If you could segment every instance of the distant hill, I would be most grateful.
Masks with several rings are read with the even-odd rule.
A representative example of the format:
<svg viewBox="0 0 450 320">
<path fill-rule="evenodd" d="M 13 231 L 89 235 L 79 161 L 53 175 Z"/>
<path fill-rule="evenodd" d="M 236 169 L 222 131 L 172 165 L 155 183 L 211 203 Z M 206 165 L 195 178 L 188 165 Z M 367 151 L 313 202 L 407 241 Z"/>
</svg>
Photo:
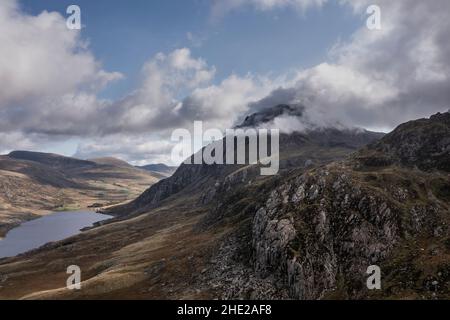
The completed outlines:
<svg viewBox="0 0 450 320">
<path fill-rule="evenodd" d="M 43 185 L 51 186 L 57 188 L 82 188 L 83 184 L 76 181 L 70 178 L 59 170 L 49 166 L 44 165 L 38 162 L 31 162 L 33 161 L 15 159 L 8 156 L 0 156 L 0 170 L 3 172 L 12 172 L 26 176 L 34 181 Z"/>
<path fill-rule="evenodd" d="M 68 169 L 84 167 L 91 167 L 96 166 L 94 162 L 72 158 L 55 154 L 47 153 L 36 152 L 24 151 L 12 151 L 8 156 L 9 158 L 19 160 L 24 160 L 36 162 L 50 167 L 56 169 L 60 169 L 64 170 Z"/>
<path fill-rule="evenodd" d="M 172 166 L 168 166 L 164 164 L 152 164 L 148 165 L 142 166 L 137 167 L 147 171 L 159 173 L 167 176 L 171 176 L 177 169 L 177 167 Z"/>
<path fill-rule="evenodd" d="M 117 158 L 111 157 L 105 157 L 101 158 L 98 158 L 88 159 L 88 161 L 94 162 L 94 163 L 102 165 L 109 165 L 121 167 L 133 167 L 132 165 L 125 161 Z"/>
</svg>

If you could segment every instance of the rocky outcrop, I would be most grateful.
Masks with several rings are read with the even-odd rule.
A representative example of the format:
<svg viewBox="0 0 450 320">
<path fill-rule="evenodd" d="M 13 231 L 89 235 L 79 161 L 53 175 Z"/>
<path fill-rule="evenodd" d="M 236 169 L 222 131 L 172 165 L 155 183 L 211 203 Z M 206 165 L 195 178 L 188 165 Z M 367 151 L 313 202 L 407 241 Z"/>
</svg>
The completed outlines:
<svg viewBox="0 0 450 320">
<path fill-rule="evenodd" d="M 317 299 L 336 286 L 340 270 L 346 270 L 346 273 L 353 276 L 353 280 L 362 282 L 367 267 L 385 257 L 400 238 L 400 225 L 395 206 L 372 194 L 361 186 L 352 184 L 350 178 L 344 174 L 337 176 L 324 169 L 312 175 L 308 174 L 301 176 L 292 182 L 284 185 L 273 192 L 265 205 L 256 214 L 253 225 L 254 266 L 264 276 L 276 271 L 287 283 L 291 297 L 297 299 Z"/>
<path fill-rule="evenodd" d="M 370 146 L 369 150 L 374 150 L 382 153 L 387 162 L 393 162 L 412 167 L 415 166 L 423 170 L 429 170 L 436 169 L 450 172 L 450 111 L 443 114 L 439 113 L 427 119 L 422 119 L 405 123 L 389 134 L 376 144 Z"/>
<path fill-rule="evenodd" d="M 423 258 L 416 251 L 425 252 L 429 246 L 431 256 L 448 252 L 450 216 L 449 188 L 450 184 L 442 158 L 447 161 L 448 115 L 439 115 L 403 125 L 385 138 L 345 160 L 314 168 L 306 168 L 295 173 L 286 173 L 283 178 L 269 182 L 276 186 L 260 198 L 252 197 L 257 202 L 266 195 L 265 204 L 256 208 L 249 224 L 249 233 L 243 232 L 236 239 L 242 238 L 246 241 L 234 240 L 234 245 L 246 248 L 250 258 L 229 257 L 221 262 L 220 282 L 225 297 L 238 299 L 250 296 L 262 299 L 284 296 L 294 299 L 318 299 L 332 297 L 339 291 L 340 298 L 364 298 L 371 294 L 366 288 L 367 268 L 372 265 L 383 266 L 386 278 L 386 297 L 395 290 L 402 290 L 426 297 L 446 297 L 448 287 L 438 285 L 446 277 L 448 266 L 445 261 Z M 212 215 L 217 226 L 230 210 L 236 215 L 241 207 L 237 205 L 246 194 L 259 194 L 248 186 L 233 193 L 234 181 L 238 184 L 246 181 L 246 175 L 241 172 L 229 177 L 223 185 L 228 187 L 226 195 Z M 227 248 L 231 250 L 230 239 L 226 238 Z M 427 157 L 424 152 L 433 152 Z M 431 274 L 429 270 L 438 270 Z"/>
<path fill-rule="evenodd" d="M 443 240 L 448 234 L 448 205 L 430 197 L 424 205 L 423 199 L 413 193 L 401 193 L 402 200 L 385 195 L 398 191 L 398 186 L 392 185 L 383 190 L 366 184 L 358 175 L 343 164 L 334 164 L 329 166 L 306 173 L 284 184 L 273 191 L 265 205 L 258 210 L 253 220 L 252 229 L 252 242 L 255 271 L 263 278 L 275 274 L 286 284 L 291 298 L 298 299 L 319 299 L 337 288 L 340 279 L 344 279 L 346 283 L 351 283 L 354 297 L 361 297 L 365 290 L 366 271 L 370 265 L 382 263 L 393 251 L 401 241 L 422 235 Z"/>
</svg>

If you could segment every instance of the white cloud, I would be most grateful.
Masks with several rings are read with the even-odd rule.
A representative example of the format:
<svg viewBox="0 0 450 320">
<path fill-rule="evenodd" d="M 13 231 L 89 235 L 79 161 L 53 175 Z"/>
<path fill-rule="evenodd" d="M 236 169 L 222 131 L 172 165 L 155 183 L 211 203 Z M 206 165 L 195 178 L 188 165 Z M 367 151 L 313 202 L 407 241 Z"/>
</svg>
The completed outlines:
<svg viewBox="0 0 450 320">
<path fill-rule="evenodd" d="M 90 132 L 86 125 L 92 126 L 101 137 L 81 141 L 76 156 L 89 158 L 105 155 L 116 156 L 129 161 L 147 162 L 170 161 L 171 133 L 176 128 L 192 129 L 194 121 L 199 120 L 204 122 L 206 128 L 230 128 L 248 107 L 248 103 L 262 98 L 272 91 L 277 82 L 264 77 L 248 75 L 243 77 L 233 74 L 216 85 L 211 83 L 215 73 L 215 68 L 210 66 L 202 59 L 193 57 L 189 49 L 181 48 L 167 54 L 158 53 L 142 67 L 142 80 L 138 88 L 124 99 L 112 103 L 104 102 L 102 106 L 98 106 L 83 111 L 74 107 L 74 119 L 78 129 L 83 128 L 84 132 Z M 74 105 L 87 106 L 101 103 L 95 97 L 87 96 L 84 102 Z M 77 114 L 81 117 L 88 114 L 90 116 L 84 122 L 77 118 Z M 66 124 L 61 130 L 72 128 Z M 95 109 L 95 113 L 88 112 Z"/>
<path fill-rule="evenodd" d="M 120 131 L 125 132 L 142 132 L 157 131 L 179 125 L 185 120 L 178 115 L 180 107 L 181 99 L 195 89 L 208 86 L 215 75 L 215 67 L 209 67 L 204 60 L 193 58 L 189 49 L 183 47 L 168 54 L 158 53 L 142 67 L 142 80 L 140 86 L 132 93 L 122 100 L 116 102 L 106 110 L 109 112 L 108 118 L 111 124 L 104 126 L 105 131 L 110 132 Z"/>
<path fill-rule="evenodd" d="M 136 165 L 144 165 L 150 163 L 164 163 L 174 165 L 179 165 L 171 163 L 170 153 L 174 145 L 170 140 L 153 135 L 129 135 L 115 134 L 93 140 L 87 139 L 81 141 L 75 156 L 81 158 L 89 159 L 93 158 L 102 157 L 106 155 L 122 159 Z"/>
<path fill-rule="evenodd" d="M 113 81 L 122 78 L 122 74 L 115 72 L 108 72 L 102 69 L 100 62 L 96 60 L 78 31 L 67 29 L 65 18 L 58 13 L 45 11 L 35 17 L 22 12 L 16 0 L 3 0 L 0 5 L 0 132 L 14 135 L 40 133 L 61 134 L 76 133 L 85 129 L 83 125 L 87 119 L 95 117 L 104 104 L 95 97 L 98 91 Z M 21 147 L 19 142 L 16 148 Z"/>
<path fill-rule="evenodd" d="M 26 149 L 30 149 L 34 147 L 35 143 L 28 138 L 28 137 L 23 134 L 19 132 L 4 133 L 0 132 L 0 154 L 6 154 L 14 150 Z"/>
<path fill-rule="evenodd" d="M 240 77 L 236 75 L 232 75 L 216 85 L 210 84 L 194 89 L 184 100 L 177 100 L 175 96 L 180 87 L 172 87 L 173 81 L 169 81 L 171 90 L 159 85 L 164 82 L 160 67 L 152 70 L 150 80 L 147 76 L 143 86 L 133 94 L 118 103 L 113 107 L 121 111 L 106 116 L 107 124 L 98 123 L 108 134 L 104 137 L 81 143 L 76 155 L 85 158 L 90 158 L 102 155 L 113 155 L 135 163 L 162 162 L 178 165 L 170 162 L 170 151 L 174 145 L 170 141 L 172 131 L 177 128 L 184 128 L 192 131 L 194 122 L 198 120 L 204 122 L 204 129 L 213 128 L 230 128 L 242 114 L 248 110 L 248 104 L 252 101 L 261 99 L 274 89 L 274 83 L 265 78 L 252 76 Z M 172 72 L 174 68 L 170 67 L 167 74 L 175 77 L 175 83 L 185 83 L 190 81 L 186 78 L 183 82 Z M 190 76 L 195 78 L 195 74 Z"/>
<path fill-rule="evenodd" d="M 335 123 L 364 126 L 369 128 L 392 127 L 402 122 L 448 109 L 450 102 L 450 21 L 446 16 L 450 8 L 450 2 L 445 0 L 425 1 L 377 1 L 382 10 L 382 31 L 369 31 L 363 24 L 347 43 L 337 43 L 331 51 L 329 60 L 307 70 L 292 71 L 293 76 L 274 78 L 252 74 L 241 76 L 234 74 L 214 84 L 216 69 L 201 58 L 193 56 L 188 47 L 157 54 L 142 67 L 142 79 L 134 91 L 119 101 L 105 101 L 98 98 L 98 90 L 112 81 L 121 78 L 121 74 L 104 71 L 77 32 L 66 29 L 63 17 L 56 13 L 44 12 L 37 16 L 28 15 L 20 11 L 13 0 L 5 0 L 0 3 L 0 128 L 0 151 L 37 146 L 47 139 L 58 139 L 62 136 L 76 136 L 82 139 L 77 155 L 84 157 L 115 155 L 130 161 L 162 161 L 169 158 L 170 143 L 160 141 L 168 141 L 172 130 L 179 127 L 190 128 L 194 120 L 204 120 L 207 127 L 229 128 L 246 113 L 279 103 L 300 102 L 307 106 L 306 115 L 309 124 L 324 125 Z M 257 10 L 271 10 L 281 8 L 296 8 L 300 10 L 322 6 L 326 1 L 265 0 L 227 0 L 215 2 L 214 9 L 222 14 L 243 6 L 248 6 Z M 291 131 L 305 126 L 305 122 L 280 117 L 273 124 Z M 339 2 L 351 7 L 355 13 L 364 17 L 369 0 L 356 1 L 343 0 Z"/>
<path fill-rule="evenodd" d="M 247 112 L 249 103 L 258 100 L 262 98 L 275 88 L 276 82 L 264 77 L 248 75 L 244 77 L 235 75 L 231 75 L 219 84 L 196 89 L 184 100 L 177 113 L 185 119 L 192 120 L 206 120 L 209 127 L 222 128 L 230 128 L 243 113 Z"/>
<path fill-rule="evenodd" d="M 307 112 L 315 121 L 333 120 L 349 125 L 356 125 L 368 128 L 392 128 L 403 122 L 449 109 L 450 99 L 450 22 L 445 16 L 450 9 L 450 2 L 443 0 L 427 2 L 417 0 L 403 1 L 379 0 L 377 4 L 381 7 L 382 19 L 382 31 L 371 31 L 363 25 L 352 37 L 349 42 L 336 44 L 331 51 L 329 61 L 298 73 L 295 85 L 285 85 L 260 102 L 265 105 L 269 101 L 290 102 L 303 102 L 307 107 Z M 370 1 L 341 1 L 353 6 L 354 12 L 364 17 Z M 258 108 L 259 104 L 254 104 L 254 108 Z"/>
<path fill-rule="evenodd" d="M 50 99 L 53 97 L 83 90 L 93 91 L 103 87 L 110 82 L 121 78 L 120 73 L 110 73 L 102 70 L 100 65 L 86 47 L 86 43 L 80 39 L 79 32 L 67 29 L 64 18 L 56 12 L 49 13 L 45 11 L 36 16 L 27 15 L 21 12 L 14 0 L 3 0 L 0 4 L 0 105 L 4 107 L 13 103 L 18 104 L 29 103 L 38 100 Z"/>
</svg>

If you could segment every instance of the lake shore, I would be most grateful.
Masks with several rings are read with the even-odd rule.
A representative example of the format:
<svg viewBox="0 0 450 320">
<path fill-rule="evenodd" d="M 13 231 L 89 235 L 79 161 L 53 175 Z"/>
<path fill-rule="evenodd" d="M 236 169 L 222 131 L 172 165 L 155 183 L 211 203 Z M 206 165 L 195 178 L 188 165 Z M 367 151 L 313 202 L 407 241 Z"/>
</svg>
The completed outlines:
<svg viewBox="0 0 450 320">
<path fill-rule="evenodd" d="M 14 217 L 14 221 L 10 221 L 9 216 L 3 215 L 0 210 L 0 240 L 5 239 L 8 232 L 24 223 L 37 219 L 41 218 L 48 215 L 59 212 L 69 212 L 72 210 L 65 210 L 61 211 L 55 210 L 31 210 L 30 212 L 26 213 L 13 212 L 12 216 Z M 78 208 L 72 211 L 91 211 L 95 214 L 95 209 L 89 208 L 86 205 L 86 208 Z"/>
<path fill-rule="evenodd" d="M 5 224 L 0 226 L 0 241 L 4 239 L 9 231 L 17 227 L 17 224 Z"/>
<path fill-rule="evenodd" d="M 56 212 L 50 214 L 41 216 L 40 218 L 30 220 L 19 225 L 8 233 L 4 240 L 0 242 L 0 258 L 12 257 L 42 247 L 49 243 L 60 241 L 82 232 L 84 228 L 91 226 L 100 221 L 107 220 L 112 216 L 98 214 L 91 210 L 74 211 Z"/>
<path fill-rule="evenodd" d="M 6 237 L 9 231 L 19 226 L 23 223 L 37 219 L 41 217 L 53 213 L 49 210 L 30 210 L 26 213 L 15 210 L 10 209 L 8 210 L 0 210 L 0 240 Z"/>
</svg>

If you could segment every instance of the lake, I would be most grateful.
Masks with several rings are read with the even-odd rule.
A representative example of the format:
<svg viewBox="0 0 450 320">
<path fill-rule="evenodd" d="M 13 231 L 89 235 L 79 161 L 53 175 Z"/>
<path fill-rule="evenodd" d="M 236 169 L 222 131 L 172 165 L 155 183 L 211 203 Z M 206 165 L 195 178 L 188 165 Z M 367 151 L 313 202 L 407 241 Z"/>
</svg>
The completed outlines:
<svg viewBox="0 0 450 320">
<path fill-rule="evenodd" d="M 0 258 L 12 257 L 40 247 L 48 243 L 62 240 L 70 237 L 79 234 L 83 228 L 92 226 L 97 222 L 113 218 L 110 216 L 101 214 L 90 211 L 77 211 L 75 212 L 60 212 L 45 216 L 41 218 L 26 222 L 15 228 L 10 231 L 3 240 L 0 240 Z"/>
</svg>

